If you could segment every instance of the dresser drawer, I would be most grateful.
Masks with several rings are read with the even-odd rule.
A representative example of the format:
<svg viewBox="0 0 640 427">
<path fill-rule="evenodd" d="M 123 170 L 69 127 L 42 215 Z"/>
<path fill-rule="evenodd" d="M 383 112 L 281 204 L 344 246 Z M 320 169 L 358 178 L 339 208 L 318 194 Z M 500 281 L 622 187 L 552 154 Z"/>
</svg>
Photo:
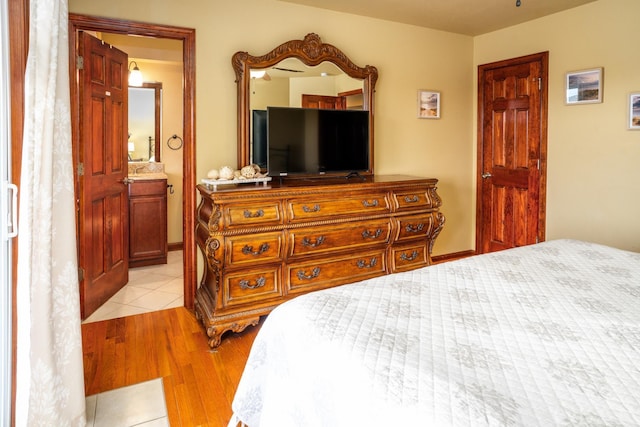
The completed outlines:
<svg viewBox="0 0 640 427">
<path fill-rule="evenodd" d="M 223 303 L 224 307 L 230 307 L 242 304 L 251 303 L 256 303 L 265 300 L 282 296 L 282 288 L 280 282 L 280 266 L 273 266 L 259 269 L 245 270 L 231 273 L 224 275 L 223 285 Z"/>
<path fill-rule="evenodd" d="M 389 219 L 384 219 L 317 227 L 302 228 L 290 230 L 288 238 L 288 252 L 290 257 L 315 253 L 323 253 L 348 248 L 355 250 L 379 244 L 384 244 L 390 241 L 391 229 L 391 223 Z"/>
<path fill-rule="evenodd" d="M 343 197 L 338 193 L 334 198 L 326 199 L 310 198 L 289 200 L 288 205 L 288 210 L 291 221 L 313 220 L 330 217 L 343 216 L 358 214 L 364 214 L 362 215 L 390 212 L 390 204 L 386 193 L 378 192 L 358 195 L 351 195 Z"/>
<path fill-rule="evenodd" d="M 289 264 L 285 273 L 287 280 L 289 293 L 307 292 L 315 289 L 319 289 L 357 281 L 385 274 L 386 270 L 385 250 L 369 251 L 358 254 L 351 254 L 340 257 L 324 258 L 313 261 L 298 262 Z"/>
<path fill-rule="evenodd" d="M 224 207 L 224 222 L 230 227 L 267 225 L 272 224 L 279 224 L 283 223 L 283 218 L 281 205 L 275 201 L 273 202 L 259 203 L 255 203 L 243 205 L 240 204 Z"/>
<path fill-rule="evenodd" d="M 410 245 L 394 246 L 390 249 L 390 266 L 391 272 L 395 272 L 406 271 L 425 266 L 430 264 L 430 260 L 428 254 L 427 244 L 420 242 Z"/>
<path fill-rule="evenodd" d="M 435 207 L 433 204 L 428 192 L 423 189 L 421 190 L 410 190 L 406 191 L 400 190 L 392 192 L 392 199 L 397 211 L 404 211 L 420 209 L 427 209 Z"/>
<path fill-rule="evenodd" d="M 403 241 L 421 238 L 423 239 L 432 234 L 434 222 L 433 213 L 427 213 L 423 214 L 405 216 L 401 216 L 394 219 L 397 223 L 397 233 L 395 241 Z"/>
<path fill-rule="evenodd" d="M 227 237 L 225 240 L 225 253 L 227 265 L 235 266 L 249 263 L 281 261 L 283 252 L 283 232 L 274 232 L 272 233 L 261 233 L 248 235 Z"/>
</svg>

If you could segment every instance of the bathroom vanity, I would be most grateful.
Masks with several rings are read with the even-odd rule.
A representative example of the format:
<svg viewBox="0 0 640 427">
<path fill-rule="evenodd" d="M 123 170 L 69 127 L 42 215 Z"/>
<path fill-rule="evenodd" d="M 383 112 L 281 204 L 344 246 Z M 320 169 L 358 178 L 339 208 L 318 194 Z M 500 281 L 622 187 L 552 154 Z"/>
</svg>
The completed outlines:
<svg viewBox="0 0 640 427">
<path fill-rule="evenodd" d="M 136 267 L 167 263 L 168 244 L 167 239 L 167 175 L 163 172 L 139 172 L 130 173 L 128 179 L 129 205 L 129 267 Z"/>
</svg>

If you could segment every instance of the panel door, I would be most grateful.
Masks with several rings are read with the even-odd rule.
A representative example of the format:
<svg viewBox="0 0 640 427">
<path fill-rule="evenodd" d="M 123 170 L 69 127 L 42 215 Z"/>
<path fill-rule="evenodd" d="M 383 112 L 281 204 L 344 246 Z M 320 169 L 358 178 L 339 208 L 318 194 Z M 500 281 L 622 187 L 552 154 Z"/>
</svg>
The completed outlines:
<svg viewBox="0 0 640 427">
<path fill-rule="evenodd" d="M 479 112 L 480 116 L 478 178 L 477 251 L 482 253 L 535 243 L 544 237 L 544 182 L 545 154 L 543 141 L 546 133 L 546 78 L 546 55 L 532 55 L 532 56 L 479 67 Z"/>
<path fill-rule="evenodd" d="M 127 155 L 128 77 L 127 54 L 82 31 L 79 35 L 78 55 L 82 58 L 83 64 L 79 72 L 80 133 L 79 152 L 80 164 L 78 169 L 79 187 L 79 255 L 80 265 L 84 273 L 81 279 L 81 307 L 83 319 L 87 317 L 128 282 L 128 193 L 124 180 L 128 174 Z"/>
</svg>

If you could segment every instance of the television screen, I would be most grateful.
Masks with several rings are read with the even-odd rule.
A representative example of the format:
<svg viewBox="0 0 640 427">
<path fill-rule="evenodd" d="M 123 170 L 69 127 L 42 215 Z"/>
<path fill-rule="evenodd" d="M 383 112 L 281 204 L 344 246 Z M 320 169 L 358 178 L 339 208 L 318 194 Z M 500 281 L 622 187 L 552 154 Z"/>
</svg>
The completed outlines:
<svg viewBox="0 0 640 427">
<path fill-rule="evenodd" d="M 267 107 L 267 164 L 269 175 L 276 176 L 294 174 L 317 174 L 367 171 L 369 167 L 369 111 L 357 110 L 329 110 L 283 107 Z"/>
</svg>

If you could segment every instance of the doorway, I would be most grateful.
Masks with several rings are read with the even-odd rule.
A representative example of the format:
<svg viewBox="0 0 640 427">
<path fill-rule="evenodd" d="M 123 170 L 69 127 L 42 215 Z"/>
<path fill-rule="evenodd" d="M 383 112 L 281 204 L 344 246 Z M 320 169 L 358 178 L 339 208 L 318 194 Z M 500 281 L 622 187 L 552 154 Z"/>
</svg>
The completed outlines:
<svg viewBox="0 0 640 427">
<path fill-rule="evenodd" d="M 547 142 L 548 51 L 535 54 L 478 66 L 478 133 L 476 253 L 484 253 L 536 243 L 545 240 Z"/>
<path fill-rule="evenodd" d="M 78 34 L 82 31 L 101 32 L 124 35 L 136 35 L 157 38 L 174 39 L 182 42 L 183 86 L 183 157 L 182 162 L 183 188 L 183 260 L 184 282 L 184 306 L 189 309 L 193 308 L 196 285 L 196 251 L 193 231 L 195 227 L 195 220 L 194 216 L 196 199 L 194 189 L 195 183 L 195 30 L 177 27 L 74 14 L 69 14 L 69 32 L 70 52 L 76 52 Z M 78 160 L 79 146 L 79 123 L 78 98 L 79 94 L 78 85 L 75 79 L 76 71 L 76 64 L 75 55 L 70 55 L 72 132 L 74 158 Z"/>
</svg>

